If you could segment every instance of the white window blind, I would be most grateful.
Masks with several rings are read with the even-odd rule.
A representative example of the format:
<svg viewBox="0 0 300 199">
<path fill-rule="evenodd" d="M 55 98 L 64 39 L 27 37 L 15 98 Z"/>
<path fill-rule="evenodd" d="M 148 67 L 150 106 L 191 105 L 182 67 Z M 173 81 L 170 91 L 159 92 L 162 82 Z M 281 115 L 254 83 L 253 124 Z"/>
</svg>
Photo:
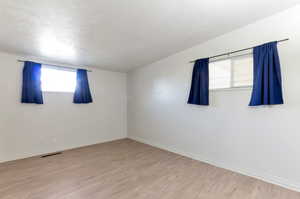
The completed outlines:
<svg viewBox="0 0 300 199">
<path fill-rule="evenodd" d="M 245 56 L 243 56 L 226 59 L 209 63 L 209 74 L 210 82 L 209 82 L 211 91 L 212 90 L 220 89 L 235 88 L 244 87 L 248 87 L 252 86 L 253 82 L 253 57 L 249 55 Z"/>
</svg>

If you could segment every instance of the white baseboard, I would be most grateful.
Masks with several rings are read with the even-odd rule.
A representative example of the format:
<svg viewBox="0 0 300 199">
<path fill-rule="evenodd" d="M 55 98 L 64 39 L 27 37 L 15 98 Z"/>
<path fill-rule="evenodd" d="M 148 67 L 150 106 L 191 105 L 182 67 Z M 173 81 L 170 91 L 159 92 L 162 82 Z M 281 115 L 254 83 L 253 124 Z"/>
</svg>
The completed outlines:
<svg viewBox="0 0 300 199">
<path fill-rule="evenodd" d="M 34 153 L 24 153 L 15 155 L 15 156 L 4 159 L 1 159 L 0 157 L 0 163 L 3 163 L 18 160 L 34 157 L 42 156 L 43 155 L 52 153 L 70 150 L 79 148 L 86 147 L 93 145 L 100 144 L 108 142 L 120 140 L 128 138 L 126 137 L 128 136 L 123 136 L 121 137 L 113 138 L 109 139 L 105 139 L 103 140 L 90 143 L 81 144 L 74 146 L 67 147 L 61 148 L 56 148 L 50 151 L 46 151 Z"/>
<path fill-rule="evenodd" d="M 299 192 L 300 192 L 300 182 L 291 182 L 290 180 L 274 175 L 267 173 L 253 170 L 255 169 L 245 168 L 238 168 L 233 165 L 215 160 L 210 159 L 198 154 L 188 153 L 171 146 L 167 146 L 155 141 L 154 141 L 132 136 L 129 136 L 128 138 L 139 142 L 153 146 L 159 148 L 172 152 L 176 153 L 180 155 L 188 157 L 193 159 L 196 160 L 210 164 L 214 166 L 229 170 L 235 172 L 251 177 L 259 179 L 269 183 L 277 185 L 292 190 Z"/>
</svg>

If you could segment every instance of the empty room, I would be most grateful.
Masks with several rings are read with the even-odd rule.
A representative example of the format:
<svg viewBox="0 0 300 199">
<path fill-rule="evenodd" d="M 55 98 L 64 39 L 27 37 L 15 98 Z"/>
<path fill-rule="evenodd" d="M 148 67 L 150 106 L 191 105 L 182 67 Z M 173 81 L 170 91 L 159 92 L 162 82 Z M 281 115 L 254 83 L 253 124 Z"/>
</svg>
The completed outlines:
<svg viewBox="0 0 300 199">
<path fill-rule="evenodd" d="M 300 77 L 300 0 L 105 0 L 0 0 L 0 195 L 0 199 L 300 199 Z"/>
</svg>

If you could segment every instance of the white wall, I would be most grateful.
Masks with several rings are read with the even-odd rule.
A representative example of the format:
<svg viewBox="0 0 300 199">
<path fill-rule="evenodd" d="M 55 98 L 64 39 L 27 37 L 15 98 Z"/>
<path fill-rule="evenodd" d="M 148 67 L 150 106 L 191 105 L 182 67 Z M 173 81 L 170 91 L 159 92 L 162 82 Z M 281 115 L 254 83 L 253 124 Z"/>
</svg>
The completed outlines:
<svg viewBox="0 0 300 199">
<path fill-rule="evenodd" d="M 94 101 L 94 103 L 82 105 L 77 105 L 72 103 L 73 93 L 44 93 L 44 105 L 24 104 L 20 103 L 22 64 L 16 61 L 18 56 L 0 53 L 0 68 L 1 66 L 0 78 L 0 162 L 22 158 L 76 147 L 98 143 L 123 138 L 127 136 L 126 129 L 126 74 L 95 69 L 89 74 L 89 81 Z"/>
<path fill-rule="evenodd" d="M 300 100 L 300 5 L 278 14 L 224 35 L 192 48 L 176 54 L 144 67 L 130 72 L 127 77 L 128 85 L 128 133 L 130 138 L 154 145 L 223 167 L 256 177 L 294 189 L 300 190 L 300 130 L 299 126 Z M 269 107 L 251 108 L 247 106 L 250 99 L 251 90 L 214 91 L 210 93 L 211 106 L 205 107 L 190 105 L 186 103 L 191 81 L 192 64 L 187 63 L 197 58 L 210 56 L 255 45 L 274 40 L 284 39 L 291 38 L 287 42 L 278 44 L 281 61 L 284 87 L 285 105 Z"/>
</svg>

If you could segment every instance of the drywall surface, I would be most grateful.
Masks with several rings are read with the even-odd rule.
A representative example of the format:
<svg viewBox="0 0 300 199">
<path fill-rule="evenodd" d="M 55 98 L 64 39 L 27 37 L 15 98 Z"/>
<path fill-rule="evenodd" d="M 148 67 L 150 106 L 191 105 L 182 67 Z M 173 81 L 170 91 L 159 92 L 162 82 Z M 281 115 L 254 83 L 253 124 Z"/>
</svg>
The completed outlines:
<svg viewBox="0 0 300 199">
<path fill-rule="evenodd" d="M 0 162 L 12 160 L 56 151 L 118 139 L 126 137 L 126 74 L 95 69 L 89 74 L 89 81 L 93 97 L 94 103 L 77 105 L 72 103 L 73 93 L 59 93 L 49 92 L 43 93 L 44 101 L 44 105 L 26 104 L 20 104 L 22 72 L 23 64 L 16 61 L 19 57 L 15 55 L 0 53 L 0 68 L 1 66 L 0 78 Z"/>
<path fill-rule="evenodd" d="M 226 168 L 259 178 L 294 189 L 300 190 L 300 129 L 299 125 L 300 103 L 300 28 L 299 24 L 300 18 L 300 5 L 290 9 L 241 28 L 234 31 L 141 68 L 130 72 L 127 77 L 128 85 L 128 133 L 130 138 L 134 139 L 179 153 Z M 211 106 L 207 107 L 186 104 L 190 86 L 193 65 L 188 62 L 198 58 L 206 57 L 263 43 L 284 38 L 291 38 L 286 42 L 278 44 L 278 48 L 281 59 L 285 104 L 277 106 L 253 108 L 248 106 L 252 89 L 221 91 L 215 91 L 210 93 Z"/>
</svg>

